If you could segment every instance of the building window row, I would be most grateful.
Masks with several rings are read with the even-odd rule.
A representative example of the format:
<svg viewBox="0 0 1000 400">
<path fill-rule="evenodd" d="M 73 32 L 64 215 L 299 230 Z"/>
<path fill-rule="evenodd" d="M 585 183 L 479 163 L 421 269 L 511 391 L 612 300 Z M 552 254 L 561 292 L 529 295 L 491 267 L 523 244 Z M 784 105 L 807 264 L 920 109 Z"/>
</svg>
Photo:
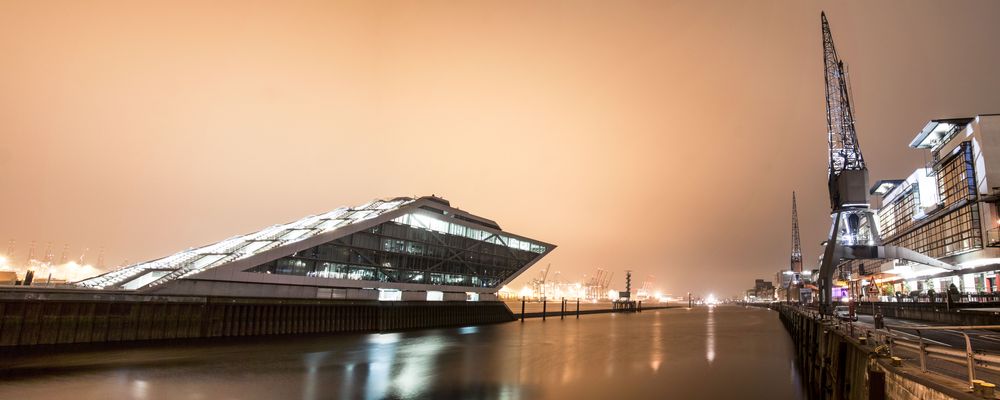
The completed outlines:
<svg viewBox="0 0 1000 400">
<path fill-rule="evenodd" d="M 918 212 L 919 203 L 918 199 L 919 197 L 918 186 L 913 185 L 907 193 L 899 196 L 890 203 L 885 205 L 878 211 L 880 234 L 882 238 L 891 238 L 915 225 L 916 221 L 915 217 Z"/>
<path fill-rule="evenodd" d="M 887 244 L 902 246 L 939 259 L 945 257 L 959 254 L 978 249 L 983 247 L 980 223 L 979 207 L 977 203 L 970 203 L 935 219 L 920 227 L 901 236 L 886 241 Z"/>
<path fill-rule="evenodd" d="M 424 229 L 392 222 L 388 222 L 296 253 L 252 268 L 248 272 L 294 275 L 312 277 L 390 282 L 483 287 L 495 287 L 540 255 L 534 252 L 491 242 L 474 240 L 464 236 Z"/>
<path fill-rule="evenodd" d="M 974 167 L 972 157 L 972 150 L 970 142 L 962 142 L 958 148 L 958 154 L 940 164 L 937 173 L 937 179 L 942 206 L 946 208 L 963 200 L 970 200 L 975 199 L 975 182 Z"/>
</svg>

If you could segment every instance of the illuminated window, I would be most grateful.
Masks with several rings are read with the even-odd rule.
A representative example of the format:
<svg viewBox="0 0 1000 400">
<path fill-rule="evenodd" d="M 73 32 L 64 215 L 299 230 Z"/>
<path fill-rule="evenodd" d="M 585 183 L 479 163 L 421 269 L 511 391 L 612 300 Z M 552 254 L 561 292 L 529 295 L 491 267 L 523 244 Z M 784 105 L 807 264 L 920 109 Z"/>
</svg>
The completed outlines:
<svg viewBox="0 0 1000 400">
<path fill-rule="evenodd" d="M 378 289 L 379 293 L 378 301 L 401 301 L 402 296 L 401 295 L 402 291 L 395 289 Z"/>
</svg>

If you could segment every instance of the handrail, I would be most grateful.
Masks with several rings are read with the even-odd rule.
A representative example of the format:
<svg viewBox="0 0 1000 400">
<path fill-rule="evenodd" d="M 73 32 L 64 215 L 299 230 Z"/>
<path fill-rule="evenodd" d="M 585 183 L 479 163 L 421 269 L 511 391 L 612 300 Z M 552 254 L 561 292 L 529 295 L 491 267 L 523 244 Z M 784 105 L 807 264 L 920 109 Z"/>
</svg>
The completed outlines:
<svg viewBox="0 0 1000 400">
<path fill-rule="evenodd" d="M 969 390 L 975 390 L 975 366 L 993 372 L 1000 373 L 1000 355 L 973 351 L 970 336 L 990 334 L 994 332 L 969 332 L 973 330 L 1000 331 L 1000 325 L 941 326 L 923 325 L 906 325 L 884 324 L 885 330 L 863 325 L 859 325 L 852 321 L 846 321 L 821 315 L 810 310 L 795 307 L 790 309 L 807 317 L 825 324 L 853 338 L 858 331 L 873 342 L 885 345 L 889 356 L 893 356 L 894 344 L 918 353 L 921 372 L 927 372 L 927 357 L 968 367 L 967 368 Z M 964 337 L 966 345 L 964 351 L 946 346 L 927 344 L 923 336 L 924 331 L 943 331 L 945 330 L 956 331 Z M 903 338 L 892 331 L 915 331 L 917 340 Z"/>
<path fill-rule="evenodd" d="M 916 349 L 918 353 L 922 371 L 926 373 L 926 357 L 930 355 L 932 346 L 924 343 L 922 331 L 941 331 L 945 330 L 958 331 L 962 334 L 965 340 L 966 347 L 964 355 L 959 351 L 941 348 L 933 345 L 933 352 L 948 357 L 933 357 L 946 361 L 962 363 L 950 357 L 964 357 L 968 373 L 969 389 L 975 389 L 975 366 L 977 359 L 983 362 L 989 361 L 994 362 L 1000 361 L 1000 357 L 987 355 L 983 353 L 976 354 L 972 347 L 969 330 L 983 330 L 1000 329 L 1000 325 L 943 326 L 921 326 L 885 325 L 887 331 L 891 333 L 891 329 L 904 330 L 911 330 L 916 332 L 919 340 Z M 900 341 L 906 341 L 906 339 L 893 338 L 893 342 Z M 997 370 L 986 365 L 980 365 L 988 369 Z"/>
</svg>

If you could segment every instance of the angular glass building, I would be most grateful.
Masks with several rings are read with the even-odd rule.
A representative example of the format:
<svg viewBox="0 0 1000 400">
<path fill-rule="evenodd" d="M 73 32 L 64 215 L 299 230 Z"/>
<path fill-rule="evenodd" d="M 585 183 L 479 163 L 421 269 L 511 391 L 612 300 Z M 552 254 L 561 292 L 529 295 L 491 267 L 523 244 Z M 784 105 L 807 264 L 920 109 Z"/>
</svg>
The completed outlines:
<svg viewBox="0 0 1000 400">
<path fill-rule="evenodd" d="M 493 300 L 498 290 L 551 251 L 554 245 L 503 231 L 496 222 L 452 207 L 447 200 L 432 196 L 371 201 L 358 207 L 337 209 L 321 215 L 307 217 L 291 223 L 269 227 L 257 232 L 233 237 L 211 245 L 188 250 L 160 259 L 129 266 L 82 281 L 76 285 L 90 288 L 135 291 L 146 293 L 182 295 L 380 300 Z"/>
</svg>

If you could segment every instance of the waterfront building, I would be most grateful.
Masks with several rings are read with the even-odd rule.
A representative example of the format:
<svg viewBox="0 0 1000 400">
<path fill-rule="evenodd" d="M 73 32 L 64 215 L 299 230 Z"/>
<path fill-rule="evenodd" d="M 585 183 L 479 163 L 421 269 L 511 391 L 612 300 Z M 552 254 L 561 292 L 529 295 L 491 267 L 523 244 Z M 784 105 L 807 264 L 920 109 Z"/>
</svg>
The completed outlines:
<svg viewBox="0 0 1000 400">
<path fill-rule="evenodd" d="M 749 302 L 770 302 L 775 300 L 776 289 L 771 281 L 765 281 L 762 279 L 755 279 L 754 287 L 746 291 L 745 300 Z"/>
<path fill-rule="evenodd" d="M 775 277 L 776 286 L 775 289 L 775 296 L 778 301 L 807 302 L 813 297 L 811 292 L 815 286 L 812 281 L 814 271 L 806 270 L 798 272 L 787 269 L 783 269 L 776 272 Z M 835 287 L 834 294 L 838 293 Z"/>
<path fill-rule="evenodd" d="M 357 207 L 345 207 L 196 248 L 155 260 L 132 265 L 78 282 L 77 286 L 94 289 L 131 291 L 147 294 L 210 296 L 304 298 L 397 301 L 401 300 L 454 301 L 495 300 L 499 289 L 554 249 L 554 245 L 504 231 L 496 222 L 453 207 L 441 197 L 426 196 L 418 198 L 403 197 L 372 201 Z"/>
<path fill-rule="evenodd" d="M 953 284 L 963 293 L 993 293 L 998 291 L 997 272 L 1000 268 L 1000 215 L 997 205 L 1000 200 L 1000 114 L 986 114 L 963 118 L 938 119 L 928 122 L 912 141 L 910 147 L 927 151 L 927 163 L 903 179 L 877 181 L 869 190 L 876 198 L 877 228 L 885 244 L 906 247 L 958 267 L 955 271 L 896 260 L 887 261 L 855 260 L 841 265 L 840 277 L 850 280 L 850 297 L 863 299 L 921 296 L 931 290 L 942 294 Z"/>
</svg>

